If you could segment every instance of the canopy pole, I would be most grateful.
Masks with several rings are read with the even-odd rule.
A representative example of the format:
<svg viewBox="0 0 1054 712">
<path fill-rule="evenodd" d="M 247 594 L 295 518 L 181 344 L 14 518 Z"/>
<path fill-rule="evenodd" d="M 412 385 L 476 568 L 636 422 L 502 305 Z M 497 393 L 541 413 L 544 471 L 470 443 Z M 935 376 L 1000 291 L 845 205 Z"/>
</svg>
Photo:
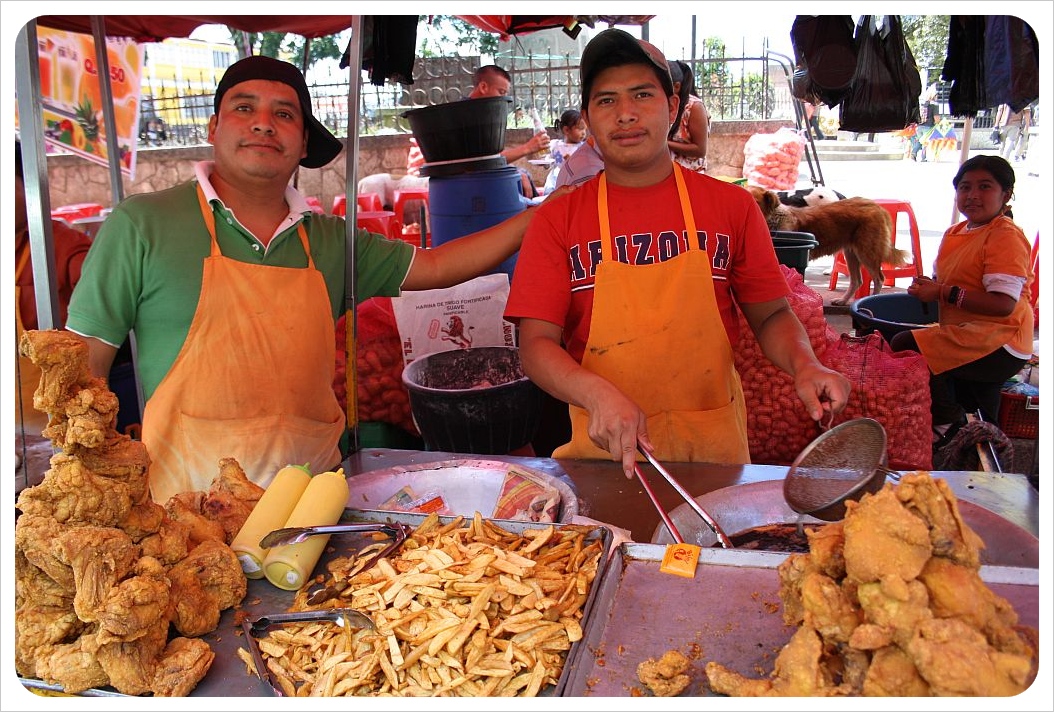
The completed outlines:
<svg viewBox="0 0 1054 712">
<path fill-rule="evenodd" d="M 961 166 L 969 157 L 969 153 L 971 141 L 974 116 L 970 115 L 964 120 L 964 127 L 960 150 L 960 156 L 959 165 Z M 955 201 L 953 197 L 952 213 L 949 225 L 953 225 L 960 221 L 959 212 Z"/>
<path fill-rule="evenodd" d="M 35 20 L 30 20 L 16 38 L 15 55 L 15 66 L 25 70 L 15 72 L 17 105 L 20 119 L 20 139 L 22 151 L 26 206 L 35 293 L 38 329 L 45 330 L 59 328 L 61 323 L 58 301 L 54 241 L 50 217 L 51 213 L 45 144 L 43 136 L 43 110 L 38 95 L 40 84 L 37 25 Z"/>
<path fill-rule="evenodd" d="M 345 369 L 346 391 L 346 417 L 350 434 L 349 452 L 357 452 L 360 448 L 357 403 L 357 379 L 356 364 L 357 342 L 356 295 L 357 278 L 356 274 L 357 188 L 357 160 L 359 149 L 359 139 L 360 119 L 358 110 L 360 93 L 363 44 L 361 15 L 353 15 L 349 48 L 349 88 L 347 114 L 348 127 L 345 148 L 346 248 L 345 271 Z"/>
<path fill-rule="evenodd" d="M 100 93 L 101 107 L 107 139 L 107 154 L 109 174 L 111 185 L 111 206 L 117 205 L 123 198 L 123 183 L 121 171 L 119 138 L 116 127 L 112 88 L 105 31 L 105 21 L 102 16 L 92 15 L 91 22 L 93 39 L 98 70 L 97 74 Z"/>
</svg>

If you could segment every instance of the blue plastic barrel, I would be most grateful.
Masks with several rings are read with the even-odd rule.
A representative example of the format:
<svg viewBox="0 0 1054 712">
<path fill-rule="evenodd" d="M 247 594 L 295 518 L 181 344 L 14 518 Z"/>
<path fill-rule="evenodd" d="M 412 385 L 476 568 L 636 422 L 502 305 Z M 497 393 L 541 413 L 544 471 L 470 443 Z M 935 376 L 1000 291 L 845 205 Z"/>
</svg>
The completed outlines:
<svg viewBox="0 0 1054 712">
<path fill-rule="evenodd" d="M 436 246 L 495 225 L 525 210 L 526 200 L 523 196 L 519 170 L 515 167 L 507 166 L 499 169 L 470 172 L 447 177 L 429 177 L 429 212 L 432 245 Z M 505 272 L 511 280 L 517 255 L 515 254 L 503 262 L 493 273 Z"/>
</svg>

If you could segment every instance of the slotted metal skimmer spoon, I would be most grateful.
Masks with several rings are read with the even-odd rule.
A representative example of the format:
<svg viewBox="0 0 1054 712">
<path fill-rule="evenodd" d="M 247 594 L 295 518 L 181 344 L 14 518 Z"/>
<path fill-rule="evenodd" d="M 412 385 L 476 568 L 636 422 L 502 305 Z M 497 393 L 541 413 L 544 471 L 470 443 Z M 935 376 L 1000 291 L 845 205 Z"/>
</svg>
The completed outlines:
<svg viewBox="0 0 1054 712">
<path fill-rule="evenodd" d="M 784 498 L 794 512 L 828 521 L 836 521 L 845 517 L 845 502 L 858 499 L 867 493 L 875 493 L 883 487 L 887 474 L 899 479 L 900 473 L 886 468 L 886 432 L 878 421 L 868 418 L 857 418 L 835 426 L 812 441 L 798 456 L 792 464 L 784 481 Z"/>
</svg>

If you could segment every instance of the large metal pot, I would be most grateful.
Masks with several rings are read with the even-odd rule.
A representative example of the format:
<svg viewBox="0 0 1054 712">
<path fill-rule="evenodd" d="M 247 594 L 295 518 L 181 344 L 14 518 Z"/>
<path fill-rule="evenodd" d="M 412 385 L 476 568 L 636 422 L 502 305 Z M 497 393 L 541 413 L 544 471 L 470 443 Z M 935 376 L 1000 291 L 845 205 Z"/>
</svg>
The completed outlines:
<svg viewBox="0 0 1054 712">
<path fill-rule="evenodd" d="M 783 480 L 769 480 L 722 488 L 697 497 L 696 501 L 717 520 L 730 537 L 753 528 L 771 524 L 794 524 L 799 517 L 786 503 L 783 494 Z M 985 547 L 981 552 L 981 563 L 990 565 L 1039 568 L 1039 540 L 1021 527 L 986 509 L 959 498 L 958 506 L 964 522 L 985 539 Z M 711 547 L 717 545 L 717 538 L 686 503 L 671 510 L 670 516 L 686 542 Z M 653 534 L 652 543 L 669 544 L 674 542 L 661 522 Z M 824 524 L 819 520 L 806 516 L 802 521 L 807 524 Z"/>
</svg>

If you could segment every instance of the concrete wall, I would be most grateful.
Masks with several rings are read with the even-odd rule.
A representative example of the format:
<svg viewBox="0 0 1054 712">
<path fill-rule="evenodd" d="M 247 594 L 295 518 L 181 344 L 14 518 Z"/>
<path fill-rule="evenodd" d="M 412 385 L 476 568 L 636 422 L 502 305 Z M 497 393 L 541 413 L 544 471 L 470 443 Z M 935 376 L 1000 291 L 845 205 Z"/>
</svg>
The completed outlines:
<svg viewBox="0 0 1054 712">
<path fill-rule="evenodd" d="M 112 203 L 108 169 L 73 155 L 50 155 L 47 159 L 51 207 L 92 201 L 109 207 Z M 210 145 L 188 148 L 140 148 L 138 153 L 136 179 L 124 185 L 125 196 L 164 189 L 193 177 L 193 162 L 212 158 Z M 784 126 L 792 126 L 789 121 L 714 121 L 709 142 L 709 173 L 715 176 L 742 177 L 743 148 L 750 136 L 756 133 L 771 133 Z M 359 137 L 358 177 L 387 173 L 399 178 L 405 174 L 406 157 L 410 147 L 408 134 Z M 319 169 L 300 169 L 297 180 L 302 194 L 317 197 L 328 211 L 335 196 L 345 194 L 345 152 L 329 165 Z M 544 182 L 546 170 L 521 159 L 516 163 L 528 171 L 538 186 Z M 510 129 L 507 133 L 507 145 L 518 145 L 530 138 L 531 129 Z"/>
</svg>

